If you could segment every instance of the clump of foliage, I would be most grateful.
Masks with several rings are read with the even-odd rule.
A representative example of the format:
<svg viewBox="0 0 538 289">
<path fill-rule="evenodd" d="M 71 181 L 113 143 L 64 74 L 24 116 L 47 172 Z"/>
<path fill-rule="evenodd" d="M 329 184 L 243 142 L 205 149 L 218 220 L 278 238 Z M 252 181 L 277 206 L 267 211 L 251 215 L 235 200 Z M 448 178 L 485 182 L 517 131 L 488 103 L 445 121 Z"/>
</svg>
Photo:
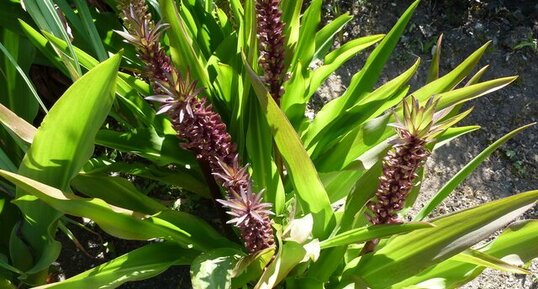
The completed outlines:
<svg viewBox="0 0 538 289">
<path fill-rule="evenodd" d="M 482 81 L 486 66 L 471 74 L 489 44 L 482 46 L 447 74 L 439 75 L 441 37 L 437 43 L 425 85 L 412 92 L 408 83 L 417 71 L 420 60 L 392 80 L 379 84 L 380 75 L 419 2 L 413 3 L 386 35 L 362 36 L 335 48 L 332 41 L 352 17 L 344 13 L 320 28 L 322 1 L 313 0 L 302 11 L 303 1 L 253 0 L 240 1 L 166 0 L 153 1 L 131 0 L 91 2 L 80 0 L 25 0 L 25 11 L 18 0 L 0 2 L 0 11 L 11 11 L 0 18 L 3 79 L 1 84 L 0 201 L 0 283 L 3 288 L 115 288 L 124 283 L 152 277 L 175 265 L 189 265 L 193 288 L 455 288 L 475 278 L 485 267 L 528 275 L 525 265 L 537 256 L 538 222 L 531 220 L 511 224 L 512 220 L 533 206 L 538 199 L 538 191 L 525 192 L 449 215 L 428 220 L 428 215 L 498 147 L 533 124 L 517 128 L 483 150 L 439 190 L 410 223 L 402 220 L 419 195 L 424 161 L 437 148 L 480 127 L 455 125 L 471 111 L 460 112 L 463 103 L 509 85 L 515 76 Z M 66 224 L 73 222 L 69 215 L 90 219 L 108 234 L 121 239 L 149 241 L 144 246 L 60 282 L 51 282 L 49 268 L 62 249 L 55 237 L 58 229 L 72 236 Z M 165 206 L 157 196 L 147 196 L 125 177 L 130 175 L 178 188 L 214 201 L 209 210 L 229 213 L 220 215 L 221 221 L 210 224 L 200 217 Z M 373 47 L 364 66 L 356 72 L 343 95 L 327 103 L 312 120 L 306 116 L 307 104 L 326 78 L 360 51 Z M 59 71 L 73 83 L 51 107 L 44 104 L 27 76 L 31 63 L 45 64 Z M 508 225 L 501 235 L 482 247 L 472 246 Z M 129 157 L 119 159 L 95 150 L 95 145 Z M 40 107 L 43 121 L 35 120 Z"/>
</svg>

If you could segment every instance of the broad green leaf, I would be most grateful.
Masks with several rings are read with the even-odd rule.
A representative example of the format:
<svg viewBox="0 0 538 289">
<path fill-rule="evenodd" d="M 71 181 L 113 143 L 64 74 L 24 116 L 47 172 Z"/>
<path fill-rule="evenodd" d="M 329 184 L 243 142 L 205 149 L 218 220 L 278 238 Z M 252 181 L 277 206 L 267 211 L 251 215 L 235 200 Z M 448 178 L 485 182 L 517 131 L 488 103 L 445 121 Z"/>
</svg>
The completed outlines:
<svg viewBox="0 0 538 289">
<path fill-rule="evenodd" d="M 194 78 L 200 81 L 202 87 L 209 88 L 210 84 L 209 78 L 206 68 L 207 62 L 196 43 L 188 34 L 185 24 L 179 13 L 175 0 L 159 0 L 161 11 L 166 22 L 170 25 L 170 29 L 166 30 L 170 40 L 170 47 L 173 63 L 184 72 L 188 71 L 192 74 Z"/>
<path fill-rule="evenodd" d="M 240 288 L 244 286 L 248 283 L 257 280 L 261 275 L 272 259 L 275 254 L 275 247 L 271 248 L 268 248 L 260 251 L 255 254 L 251 254 L 243 257 L 237 262 L 235 267 L 232 272 L 232 288 Z"/>
<path fill-rule="evenodd" d="M 29 144 L 32 143 L 35 134 L 37 130 L 36 128 L 14 113 L 6 107 L 0 103 L 0 122 L 18 136 L 22 140 Z"/>
<path fill-rule="evenodd" d="M 280 246 L 279 247 L 279 251 L 274 260 L 269 265 L 262 275 L 254 288 L 257 289 L 269 289 L 273 288 L 285 279 L 289 272 L 303 260 L 307 252 L 303 246 L 293 241 L 289 241 Z"/>
<path fill-rule="evenodd" d="M 145 95 L 149 95 L 149 85 L 140 80 L 133 77 L 127 74 L 120 72 L 117 81 L 116 89 L 119 96 L 119 100 L 126 105 L 133 115 L 131 118 L 149 126 L 153 124 L 153 120 L 155 116 L 155 112 L 144 99 L 140 97 L 139 93 Z M 62 40 L 44 31 L 45 36 L 42 35 L 25 22 L 20 21 L 21 27 L 28 38 L 56 67 L 66 74 L 65 68 L 61 63 L 51 45 L 52 44 L 61 51 L 66 52 L 68 48 L 67 44 Z M 81 65 L 87 69 L 91 69 L 96 66 L 99 62 L 88 54 L 74 46 L 74 50 L 78 57 Z"/>
<path fill-rule="evenodd" d="M 31 147 L 27 152 L 19 168 L 19 174 L 64 190 L 68 190 L 70 180 L 76 175 L 87 161 L 93 152 L 95 135 L 105 119 L 114 99 L 114 86 L 121 55 L 118 54 L 89 71 L 69 88 L 56 103 L 45 117 L 34 138 Z M 22 226 L 21 233 L 36 252 L 36 267 L 30 271 L 37 272 L 44 269 L 57 257 L 55 253 L 51 253 L 59 250 L 60 244 L 54 240 L 55 222 L 61 214 L 31 196 L 27 196 L 27 200 L 33 199 L 35 201 L 19 202 L 18 206 L 29 221 L 25 222 Z M 19 188 L 16 193 L 18 198 L 24 196 L 27 192 Z M 40 259 L 47 256 L 52 259 Z"/>
<path fill-rule="evenodd" d="M 478 249 L 479 251 L 509 263 L 514 266 L 521 266 L 538 257 L 538 246 L 535 245 L 538 241 L 538 220 L 525 220 L 511 225 L 499 236 L 495 240 L 484 247 Z M 431 267 L 417 275 L 399 283 L 393 287 L 401 288 L 412 285 L 413 288 L 426 288 L 420 284 L 426 284 L 431 280 L 439 280 L 443 287 L 440 288 L 458 288 L 478 276 L 485 268 L 485 267 L 465 262 L 455 261 L 456 256 Z"/>
<path fill-rule="evenodd" d="M 72 186 L 84 194 L 89 197 L 102 199 L 109 204 L 147 214 L 152 214 L 167 209 L 164 205 L 153 199 L 148 197 L 142 193 L 128 180 L 120 177 L 105 176 L 87 175 L 79 175 L 73 179 Z"/>
<path fill-rule="evenodd" d="M 353 77 L 349 86 L 345 93 L 340 97 L 326 104 L 319 112 L 307 131 L 304 140 L 307 147 L 312 145 L 312 140 L 317 137 L 327 124 L 331 123 L 335 119 L 346 109 L 355 104 L 358 100 L 362 98 L 364 94 L 371 90 L 377 81 L 386 62 L 390 56 L 413 13 L 420 1 L 415 1 L 404 13 L 395 25 L 374 50 L 370 55 L 362 69 Z"/>
<path fill-rule="evenodd" d="M 490 145 L 474 158 L 446 183 L 430 200 L 420 211 L 415 217 L 414 220 L 422 220 L 436 208 L 443 200 L 485 160 L 499 147 L 518 134 L 528 128 L 534 125 L 535 123 L 526 125 L 512 131 Z"/>
<path fill-rule="evenodd" d="M 281 178 L 277 166 L 273 160 L 272 154 L 273 148 L 273 144 L 271 131 L 256 99 L 251 99 L 249 104 L 251 109 L 247 112 L 249 119 L 248 124 L 246 145 L 252 168 L 252 177 L 255 188 L 258 191 L 264 190 L 264 200 L 273 204 L 273 211 L 277 216 L 284 212 L 285 194 Z"/>
<path fill-rule="evenodd" d="M 333 42 L 334 37 L 353 17 L 347 12 L 333 20 L 316 33 L 315 38 L 315 44 L 316 50 L 313 56 L 312 60 L 321 59 L 331 47 Z"/>
<path fill-rule="evenodd" d="M 506 86 L 518 78 L 515 76 L 511 77 L 505 77 L 483 82 L 453 90 L 443 93 L 437 94 L 440 99 L 438 104 L 437 109 L 442 109 L 454 105 L 460 104 L 500 89 Z"/>
<path fill-rule="evenodd" d="M 176 265 L 189 265 L 198 253 L 197 251 L 183 248 L 172 242 L 163 242 L 150 244 L 132 251 L 96 267 L 60 282 L 34 287 L 34 289 L 60 289 L 83 288 L 115 288 L 127 282 L 142 280 L 155 276 L 163 272 L 171 266 Z"/>
<path fill-rule="evenodd" d="M 346 273 L 344 279 L 351 281 L 355 280 L 369 284 L 375 284 L 376 287 L 385 288 L 412 276 L 433 265 L 441 262 L 463 251 L 507 224 L 533 206 L 538 199 L 538 191 L 529 191 L 446 216 L 431 221 L 437 227 L 425 229 L 393 238 L 387 245 L 372 254 L 364 255 L 358 265 Z"/>
<path fill-rule="evenodd" d="M 243 254 L 241 251 L 227 248 L 222 248 L 200 254 L 192 263 L 191 268 L 191 278 L 193 289 L 230 289 L 232 284 L 232 272 L 236 264 Z"/>
<path fill-rule="evenodd" d="M 19 172 L 24 175 L 38 179 L 64 189 L 68 187 L 70 179 L 76 175 L 89 158 L 92 152 L 95 135 L 106 117 L 114 99 L 113 93 L 117 71 L 122 56 L 118 54 L 90 71 L 72 85 L 56 103 L 43 121 L 33 139 L 32 145 L 21 165 Z M 101 85 L 93 85 L 97 82 Z"/>
<path fill-rule="evenodd" d="M 308 95 L 313 94 L 328 77 L 332 73 L 342 66 L 342 64 L 351 58 L 359 52 L 373 45 L 381 40 L 386 35 L 382 34 L 371 35 L 351 40 L 331 52 L 324 58 L 322 66 L 314 70 L 311 77 Z"/>
<path fill-rule="evenodd" d="M 162 165 L 173 163 L 181 165 L 193 165 L 195 162 L 194 156 L 189 152 L 181 149 L 179 145 L 179 139 L 174 135 L 167 134 L 163 136 L 159 135 L 152 127 L 148 129 L 139 129 L 128 132 L 120 132 L 109 130 L 102 130 L 97 133 L 95 142 L 100 145 L 127 152 L 135 153 L 156 163 Z"/>
<path fill-rule="evenodd" d="M 92 159 L 84 168 L 84 175 L 93 175 L 106 174 L 115 172 L 119 172 L 158 181 L 171 186 L 176 186 L 198 194 L 206 198 L 210 198 L 208 188 L 205 180 L 203 176 L 196 166 L 188 168 L 186 167 L 176 166 L 172 168 L 166 167 L 159 167 L 155 165 L 151 165 L 144 163 L 131 162 L 127 163 L 121 162 L 110 162 L 97 159 Z"/>
<path fill-rule="evenodd" d="M 353 223 L 357 216 L 363 209 L 369 199 L 373 197 L 377 188 L 379 183 L 378 179 L 382 172 L 382 161 L 380 160 L 366 171 L 358 180 L 354 189 L 347 198 L 346 201 L 344 213 L 342 217 L 338 231 L 341 232 L 348 230 L 352 227 Z"/>
<path fill-rule="evenodd" d="M 361 156 L 369 151 L 374 150 L 380 144 L 381 144 L 394 134 L 394 129 L 388 125 L 391 120 L 391 114 L 386 114 L 372 119 L 350 131 L 337 143 L 325 153 L 319 155 L 315 162 L 320 172 L 333 171 L 338 171 L 348 167 Z"/>
<path fill-rule="evenodd" d="M 310 63 L 315 53 L 316 46 L 315 38 L 317 28 L 321 19 L 321 13 L 322 0 L 313 0 L 310 4 L 301 18 L 301 22 L 298 41 L 297 39 L 297 46 L 295 50 L 289 67 L 291 71 L 296 71 L 296 65 L 300 62 L 304 66 L 308 66 Z"/>
<path fill-rule="evenodd" d="M 407 233 L 411 231 L 433 227 L 432 223 L 409 222 L 411 223 L 397 224 L 392 224 L 372 226 L 363 227 L 343 232 L 321 242 L 319 246 L 323 249 L 340 246 L 345 246 L 350 244 L 363 242 L 374 239 L 381 238 L 397 234 Z"/>
<path fill-rule="evenodd" d="M 66 214 L 92 219 L 106 232 L 117 237 L 130 240 L 148 240 L 158 238 L 174 241 L 185 248 L 192 248 L 198 250 L 226 247 L 237 248 L 238 246 L 223 237 L 209 225 L 198 218 L 183 212 L 164 210 L 153 215 L 148 215 L 111 205 L 98 198 L 89 199 L 82 198 L 70 193 L 63 192 L 55 188 L 20 175 L 0 170 L 0 175 L 31 194 L 19 198 L 14 202 L 19 206 L 31 204 L 38 198 L 55 209 Z"/>
<path fill-rule="evenodd" d="M 314 238 L 322 238 L 328 236 L 335 223 L 334 215 L 326 192 L 320 180 L 315 168 L 307 154 L 297 134 L 285 116 L 265 88 L 264 84 L 248 65 L 244 58 L 244 64 L 247 69 L 262 110 L 265 115 L 272 132 L 274 140 L 282 156 L 301 205 L 304 211 L 313 214 L 314 222 L 313 234 Z"/>
<path fill-rule="evenodd" d="M 282 0 L 281 3 L 282 16 L 281 20 L 285 23 L 284 27 L 286 39 L 286 51 L 293 51 L 299 39 L 300 23 L 300 17 L 301 9 L 303 4 L 303 0 Z M 286 63 L 290 63 L 293 56 L 292 53 L 285 53 Z"/>
<path fill-rule="evenodd" d="M 319 173 L 320 178 L 325 187 L 329 197 L 331 203 L 333 204 L 338 201 L 346 197 L 353 189 L 357 180 L 364 172 L 364 170 L 356 168 L 336 171 L 325 173 Z"/>
</svg>

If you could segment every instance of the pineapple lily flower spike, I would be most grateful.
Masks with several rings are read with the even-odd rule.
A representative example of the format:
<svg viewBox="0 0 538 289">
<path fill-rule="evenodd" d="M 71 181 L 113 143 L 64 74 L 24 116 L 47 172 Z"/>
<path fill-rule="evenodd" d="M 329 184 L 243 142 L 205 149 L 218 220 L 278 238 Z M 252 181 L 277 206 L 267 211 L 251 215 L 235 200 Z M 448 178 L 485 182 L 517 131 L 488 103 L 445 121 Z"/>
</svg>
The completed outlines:
<svg viewBox="0 0 538 289">
<path fill-rule="evenodd" d="M 436 113 L 440 98 L 430 97 L 424 105 L 420 105 L 419 100 L 412 96 L 403 100 L 402 105 L 402 118 L 395 115 L 396 123 L 392 124 L 396 131 L 398 136 L 392 143 L 392 147 L 383 160 L 382 174 L 379 178 L 379 184 L 374 198 L 367 203 L 367 217 L 372 225 L 402 223 L 397 213 L 403 208 L 407 196 L 413 188 L 417 170 L 422 166 L 431 153 L 425 145 L 434 141 L 437 136 L 469 114 L 472 109 L 466 111 L 453 117 L 443 120 L 454 107 L 448 107 Z M 374 240 L 365 245 L 365 252 L 372 251 L 378 241 Z"/>
<path fill-rule="evenodd" d="M 264 72 L 264 80 L 273 99 L 279 104 L 280 98 L 284 93 L 283 84 L 285 80 L 284 65 L 284 40 L 284 24 L 282 20 L 282 13 L 279 7 L 280 0 L 256 0 L 257 33 L 259 41 L 260 59 L 260 64 Z"/>
<path fill-rule="evenodd" d="M 178 136 L 183 141 L 181 147 L 194 153 L 202 168 L 210 171 L 209 176 L 227 192 L 226 200 L 218 200 L 233 218 L 229 223 L 237 227 L 249 253 L 255 253 L 266 248 L 273 247 L 275 243 L 270 218 L 271 213 L 270 209 L 271 204 L 262 202 L 261 193 L 255 194 L 252 190 L 252 182 L 246 166 L 241 165 L 235 145 L 220 116 L 213 108 L 204 97 L 198 97 L 201 90 L 197 88 L 197 82 L 191 79 L 188 73 L 183 75 L 172 65 L 171 61 L 160 44 L 160 37 L 167 24 L 154 24 L 144 0 L 121 0 L 119 4 L 126 31 L 118 32 L 128 42 L 135 46 L 139 56 L 146 66 L 143 76 L 149 80 L 155 94 L 145 98 L 162 104 L 157 113 L 167 113 Z"/>
</svg>

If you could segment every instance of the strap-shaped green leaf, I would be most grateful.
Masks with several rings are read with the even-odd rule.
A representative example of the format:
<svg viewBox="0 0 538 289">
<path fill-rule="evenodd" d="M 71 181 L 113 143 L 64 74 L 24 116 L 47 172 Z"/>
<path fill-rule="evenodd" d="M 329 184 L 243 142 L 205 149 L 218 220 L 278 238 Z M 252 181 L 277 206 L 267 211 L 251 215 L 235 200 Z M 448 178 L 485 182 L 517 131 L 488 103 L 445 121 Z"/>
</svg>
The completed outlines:
<svg viewBox="0 0 538 289">
<path fill-rule="evenodd" d="M 367 60 L 363 68 L 353 77 L 349 86 L 345 93 L 340 97 L 326 104 L 319 112 L 307 131 L 304 140 L 307 147 L 311 146 L 313 141 L 324 128 L 327 125 L 340 116 L 344 110 L 355 104 L 359 99 L 363 97 L 365 93 L 371 90 L 377 81 L 386 62 L 390 56 L 413 13 L 420 1 L 417 0 L 406 10 L 395 25 L 370 55 Z"/>
<path fill-rule="evenodd" d="M 0 84 L 0 102 L 4 104 L 19 116 L 28 121 L 32 121 L 36 116 L 39 105 L 45 113 L 48 111 L 39 96 L 28 76 L 35 54 L 35 49 L 28 40 L 9 30 L 5 29 L 0 29 L 0 50 L 2 51 L 0 59 L 0 65 L 2 72 L 0 79 L 4 79 Z"/>
<path fill-rule="evenodd" d="M 440 63 L 441 47 L 443 37 L 442 33 L 438 38 L 434 51 L 431 63 L 427 73 L 426 83 L 429 83 L 439 78 L 439 67 Z"/>
<path fill-rule="evenodd" d="M 320 135 L 314 146 L 308 148 L 311 153 L 313 159 L 317 159 L 318 156 L 325 153 L 340 154 L 350 154 L 345 150 L 334 150 L 331 145 L 339 146 L 339 140 L 347 133 L 351 134 L 361 128 L 364 122 L 380 115 L 393 106 L 399 103 L 405 96 L 408 90 L 407 82 L 413 77 L 420 63 L 419 58 L 412 66 L 399 76 L 384 84 L 372 92 L 367 94 L 363 100 L 342 112 L 339 118 L 327 125 L 322 131 L 323 137 Z M 354 159 L 359 155 L 349 156 Z"/>
<path fill-rule="evenodd" d="M 313 234 L 314 238 L 323 238 L 328 236 L 333 228 L 335 223 L 334 214 L 324 187 L 311 160 L 308 156 L 297 134 L 286 117 L 269 94 L 260 78 L 254 72 L 247 63 L 245 59 L 243 59 L 244 64 L 247 69 L 262 110 L 270 127 L 275 142 L 282 156 L 294 187 L 299 201 L 305 212 L 312 213 L 314 221 Z"/>
<path fill-rule="evenodd" d="M 172 0 L 159 0 L 162 15 L 163 13 L 163 17 L 170 25 L 170 29 L 166 31 L 170 39 L 170 46 L 173 63 L 184 72 L 188 69 L 195 79 L 199 80 L 202 87 L 209 88 L 211 87 L 208 73 L 206 69 L 207 61 L 203 56 L 200 49 L 194 40 L 189 35 L 183 19 L 180 17 L 176 1 Z"/>
<path fill-rule="evenodd" d="M 500 89 L 506 86 L 512 82 L 517 79 L 517 76 L 510 76 L 491 80 L 453 90 L 439 94 L 438 96 L 440 99 L 437 109 L 442 109 L 454 105 L 460 104 Z"/>
<path fill-rule="evenodd" d="M 316 33 L 315 38 L 315 45 L 316 49 L 314 54 L 312 58 L 312 62 L 316 59 L 322 59 L 332 45 L 334 37 L 353 17 L 346 12 L 333 20 Z"/>
<path fill-rule="evenodd" d="M 464 79 L 472 70 L 474 68 L 485 52 L 490 43 L 488 42 L 475 51 L 460 64 L 450 72 L 440 78 L 431 82 L 412 93 L 416 97 L 420 100 L 423 101 L 435 94 L 436 94 L 448 91 L 452 89 Z"/>
<path fill-rule="evenodd" d="M 422 220 L 429 214 L 468 176 L 484 161 L 499 147 L 518 134 L 528 128 L 534 125 L 536 123 L 532 123 L 516 129 L 512 131 L 490 145 L 468 163 L 441 188 L 420 211 L 415 217 L 414 220 Z"/>
<path fill-rule="evenodd" d="M 135 153 L 156 163 L 162 165 L 173 163 L 182 165 L 189 164 L 194 164 L 195 160 L 191 153 L 183 150 L 179 147 L 179 139 L 174 135 L 167 134 L 161 137 L 152 127 L 148 129 L 139 129 L 127 132 L 120 132 L 109 130 L 101 130 L 97 133 L 95 143 L 122 151 Z"/>
<path fill-rule="evenodd" d="M 292 71 L 296 71 L 296 65 L 300 62 L 305 66 L 309 65 L 315 52 L 316 42 L 312 41 L 315 37 L 318 26 L 321 19 L 321 12 L 322 0 L 313 0 L 308 7 L 304 14 L 301 18 L 301 22 L 297 46 L 294 52 L 290 67 Z"/>
<path fill-rule="evenodd" d="M 68 190 L 70 181 L 88 160 L 93 152 L 95 136 L 105 119 L 112 105 L 114 98 L 113 94 L 117 72 L 121 58 L 119 53 L 97 66 L 84 75 L 69 88 L 56 103 L 46 116 L 33 139 L 32 145 L 26 154 L 19 168 L 19 174 L 39 181 L 63 190 Z M 29 270 L 35 273 L 46 268 L 56 257 L 56 253 L 50 253 L 59 249 L 59 244 L 54 239 L 55 227 L 54 223 L 61 214 L 53 209 L 35 200 L 31 202 L 19 202 L 18 206 L 31 222 L 25 222 L 21 227 L 22 235 L 35 251 L 38 267 Z M 28 193 L 18 187 L 17 197 L 22 197 Z M 41 260 L 42 256 L 48 256 L 49 260 Z"/>
<path fill-rule="evenodd" d="M 381 238 L 397 234 L 407 233 L 415 230 L 432 227 L 432 223 L 419 223 L 392 224 L 363 227 L 346 231 L 321 242 L 319 246 L 323 249 L 340 246 L 345 246 L 354 243 L 359 243 L 378 238 Z"/>
<path fill-rule="evenodd" d="M 488 254 L 473 249 L 469 249 L 451 258 L 451 260 L 473 264 L 494 269 L 511 273 L 520 274 L 530 274 L 530 271 L 508 263 L 502 260 Z"/>
<path fill-rule="evenodd" d="M 272 209 L 275 214 L 279 215 L 283 213 L 285 200 L 285 194 L 281 177 L 277 167 L 272 157 L 273 145 L 271 130 L 268 125 L 256 99 L 250 99 L 250 108 L 247 112 L 249 120 L 247 123 L 246 145 L 252 168 L 252 177 L 255 188 L 258 192 L 264 189 L 264 200 L 268 202 L 272 203 Z"/>
<path fill-rule="evenodd" d="M 394 284 L 411 277 L 429 267 L 445 260 L 465 250 L 507 224 L 512 220 L 532 207 L 538 199 L 538 191 L 529 191 L 446 216 L 433 220 L 434 228 L 429 228 L 393 238 L 387 245 L 372 254 L 364 256 L 356 267 L 345 273 L 344 279 L 349 281 L 360 280 L 375 288 L 387 288 Z"/>
<path fill-rule="evenodd" d="M 112 162 L 107 159 L 93 159 L 83 168 L 84 172 L 78 176 L 97 176 L 108 175 L 114 172 L 122 172 L 131 175 L 158 181 L 162 184 L 179 187 L 191 192 L 199 194 L 205 198 L 211 198 L 204 177 L 194 161 L 190 168 L 179 166 L 175 166 L 171 168 L 154 165 L 150 165 L 144 162 Z"/>
<path fill-rule="evenodd" d="M 72 180 L 72 186 L 79 191 L 89 197 L 102 199 L 109 204 L 146 214 L 153 214 L 167 209 L 165 206 L 156 200 L 148 197 L 137 189 L 133 183 L 126 179 L 119 177 L 96 175 L 79 175 Z"/>
<path fill-rule="evenodd" d="M 146 83 L 127 74 L 120 72 L 116 88 L 119 98 L 126 106 L 131 114 L 130 118 L 136 121 L 130 125 L 137 127 L 139 122 L 148 126 L 154 124 L 155 112 L 151 107 L 138 93 L 145 95 L 149 95 L 149 85 Z M 57 68 L 67 74 L 65 67 L 59 60 L 51 44 L 52 43 L 60 50 L 66 52 L 68 48 L 66 43 L 62 40 L 48 33 L 44 32 L 45 36 L 42 35 L 25 22 L 20 21 L 21 27 L 28 38 Z M 78 57 L 81 65 L 87 69 L 91 69 L 96 66 L 99 62 L 84 51 L 83 51 L 74 46 L 74 50 Z"/>
<path fill-rule="evenodd" d="M 41 30 L 47 31 L 58 37 L 60 37 L 68 44 L 68 49 L 65 55 L 60 55 L 60 57 L 64 63 L 72 78 L 76 79 L 82 75 L 82 71 L 76 53 L 75 53 L 65 26 L 63 24 L 60 16 L 55 9 L 55 5 L 52 0 L 29 0 L 24 2 L 26 10 L 31 16 Z"/>
<path fill-rule="evenodd" d="M 19 206 L 27 207 L 36 203 L 36 198 L 38 198 L 56 210 L 67 214 L 92 219 L 106 232 L 113 236 L 130 240 L 148 240 L 158 238 L 174 241 L 185 248 L 192 248 L 198 250 L 204 250 L 223 247 L 238 248 L 239 246 L 226 239 L 208 224 L 196 217 L 183 212 L 168 210 L 160 211 L 153 215 L 149 215 L 111 205 L 98 198 L 82 198 L 70 193 L 66 193 L 53 187 L 20 175 L 0 170 L 0 175 L 30 194 L 19 198 L 14 202 Z M 142 195 L 142 199 L 150 197 Z M 26 273 L 32 272 L 38 269 L 34 269 Z"/>
<path fill-rule="evenodd" d="M 538 257 L 538 225 L 538 220 L 525 220 L 511 225 L 499 236 L 492 242 L 486 246 L 479 249 L 479 251 L 509 263 L 515 266 L 521 266 Z M 429 268 L 421 273 L 394 285 L 394 287 L 403 288 L 407 286 L 412 286 L 409 288 L 425 288 L 426 285 L 433 280 L 439 280 L 439 284 L 443 284 L 443 288 L 458 288 L 478 276 L 486 267 L 476 265 L 471 263 L 456 261 L 456 256 Z"/>
<path fill-rule="evenodd" d="M 186 249 L 172 242 L 153 243 L 139 248 L 103 264 L 72 277 L 60 282 L 34 287 L 34 289 L 59 289 L 82 288 L 115 288 L 127 282 L 147 279 L 157 275 L 163 272 L 171 266 L 176 265 L 186 265 L 191 263 L 198 253 L 198 251 Z"/>
<path fill-rule="evenodd" d="M 303 4 L 303 0 L 281 0 L 282 20 L 285 24 L 284 29 L 285 29 L 286 43 L 287 51 L 293 51 L 296 45 L 299 38 L 300 22 L 300 17 L 301 9 Z M 286 63 L 290 63 L 291 59 L 294 56 L 290 53 L 286 53 Z"/>
<path fill-rule="evenodd" d="M 359 52 L 373 45 L 381 40 L 386 35 L 382 34 L 371 35 L 351 40 L 331 52 L 324 58 L 323 65 L 312 72 L 312 73 L 308 95 L 312 95 L 328 77 L 332 73 L 338 69 L 341 65 Z"/>
<path fill-rule="evenodd" d="M 27 143 L 31 143 L 35 134 L 37 129 L 33 126 L 4 106 L 4 105 L 0 104 L 0 123 L 1 123 L 15 133 L 19 138 Z"/>
</svg>

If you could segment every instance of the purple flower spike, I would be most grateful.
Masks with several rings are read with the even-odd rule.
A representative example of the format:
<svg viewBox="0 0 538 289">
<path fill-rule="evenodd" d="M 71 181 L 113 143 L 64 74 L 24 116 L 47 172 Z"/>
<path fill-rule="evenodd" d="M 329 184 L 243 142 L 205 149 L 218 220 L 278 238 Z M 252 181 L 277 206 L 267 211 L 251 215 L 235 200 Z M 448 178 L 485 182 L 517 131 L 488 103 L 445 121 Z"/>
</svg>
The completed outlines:
<svg viewBox="0 0 538 289">
<path fill-rule="evenodd" d="M 270 93 L 278 104 L 284 92 L 282 85 L 285 80 L 284 61 L 285 60 L 284 53 L 284 24 L 281 19 L 282 13 L 279 7 L 280 0 L 256 0 L 257 25 L 260 53 L 260 63 L 265 73 L 264 78 Z"/>
<path fill-rule="evenodd" d="M 136 47 L 139 57 L 146 65 L 144 75 L 150 82 L 155 94 L 145 98 L 162 104 L 157 113 L 167 113 L 178 136 L 182 141 L 182 147 L 193 152 L 201 163 L 208 166 L 215 181 L 228 193 L 226 200 L 216 200 L 230 211 L 226 212 L 234 218 L 227 222 L 238 228 L 248 251 L 254 253 L 260 250 L 274 246 L 273 230 L 269 216 L 272 214 L 270 210 L 271 204 L 262 202 L 261 194 L 254 194 L 251 189 L 252 183 L 248 170 L 248 166 L 241 166 L 236 147 L 221 117 L 203 97 L 197 97 L 201 91 L 197 86 L 197 82 L 190 79 L 190 74 L 181 75 L 171 63 L 170 59 L 160 45 L 160 37 L 167 24 L 154 24 L 143 0 L 120 0 L 119 8 L 122 12 L 123 19 L 127 32 L 117 32 Z"/>
</svg>

